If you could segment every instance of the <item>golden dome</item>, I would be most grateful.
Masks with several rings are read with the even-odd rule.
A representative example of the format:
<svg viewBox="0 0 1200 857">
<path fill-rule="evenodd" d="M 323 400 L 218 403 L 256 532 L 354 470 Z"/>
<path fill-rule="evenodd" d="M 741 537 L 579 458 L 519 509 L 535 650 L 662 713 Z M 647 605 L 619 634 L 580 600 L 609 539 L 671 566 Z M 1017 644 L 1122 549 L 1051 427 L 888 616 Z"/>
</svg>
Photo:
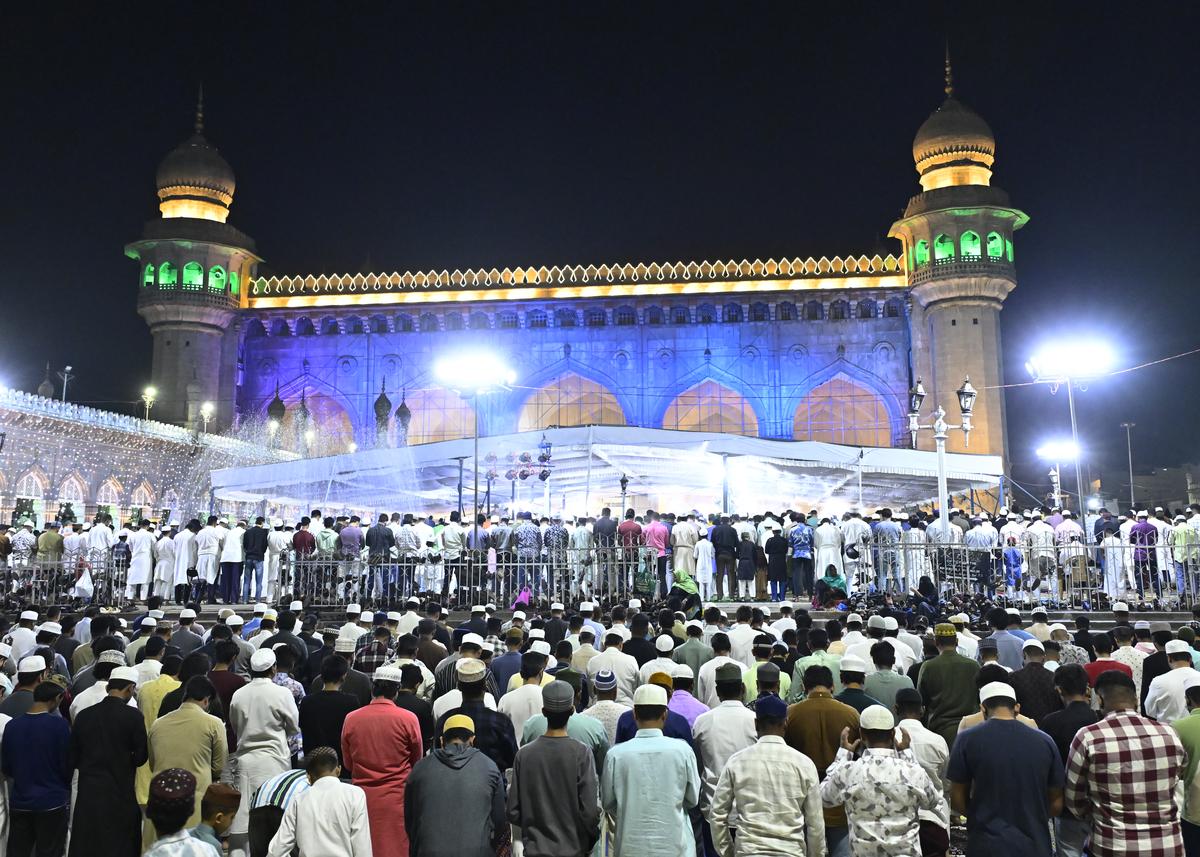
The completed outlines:
<svg viewBox="0 0 1200 857">
<path fill-rule="evenodd" d="M 168 153 L 160 163 L 155 177 L 163 218 L 186 217 L 226 222 L 236 185 L 233 169 L 203 135 L 203 101 L 197 105 L 194 135 Z"/>
<path fill-rule="evenodd" d="M 944 186 L 966 184 L 989 185 L 995 150 L 995 139 L 989 126 L 979 115 L 949 95 L 945 101 L 919 128 L 913 142 L 913 156 L 923 189 L 930 190 Z"/>
</svg>

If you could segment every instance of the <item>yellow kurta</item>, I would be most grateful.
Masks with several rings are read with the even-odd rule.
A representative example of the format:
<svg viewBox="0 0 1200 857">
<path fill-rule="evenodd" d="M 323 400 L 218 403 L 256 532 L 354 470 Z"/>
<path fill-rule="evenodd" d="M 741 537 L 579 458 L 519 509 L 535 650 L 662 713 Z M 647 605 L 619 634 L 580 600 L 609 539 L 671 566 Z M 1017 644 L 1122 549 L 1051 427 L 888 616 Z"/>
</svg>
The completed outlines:
<svg viewBox="0 0 1200 857">
<path fill-rule="evenodd" d="M 226 728 L 220 719 L 208 714 L 198 705 L 186 701 L 178 709 L 154 721 L 149 732 L 149 759 L 152 772 L 157 773 L 170 768 L 182 768 L 189 771 L 196 777 L 197 783 L 194 811 L 184 826 L 191 827 L 200 822 L 200 803 L 209 785 L 219 778 L 227 756 Z"/>
<path fill-rule="evenodd" d="M 138 705 L 144 719 L 147 735 L 155 721 L 162 701 L 165 696 L 180 686 L 180 682 L 174 677 L 165 675 L 141 685 L 137 694 Z M 152 778 L 150 763 L 148 762 L 138 769 L 136 779 L 136 795 L 139 806 L 144 807 L 148 800 L 149 783 Z"/>
</svg>

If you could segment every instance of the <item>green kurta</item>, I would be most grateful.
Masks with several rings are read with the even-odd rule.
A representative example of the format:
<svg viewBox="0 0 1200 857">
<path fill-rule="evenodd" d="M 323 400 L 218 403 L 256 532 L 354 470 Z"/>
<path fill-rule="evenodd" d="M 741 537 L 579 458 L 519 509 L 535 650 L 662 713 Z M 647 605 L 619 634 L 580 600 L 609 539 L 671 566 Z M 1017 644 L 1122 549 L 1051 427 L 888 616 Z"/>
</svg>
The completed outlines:
<svg viewBox="0 0 1200 857">
<path fill-rule="evenodd" d="M 953 651 L 944 651 L 935 658 L 923 662 L 918 677 L 918 689 L 921 693 L 926 707 L 926 721 L 928 728 L 945 738 L 948 746 L 952 746 L 961 718 L 979 711 L 978 691 L 975 679 L 980 668 L 978 663 Z"/>
</svg>

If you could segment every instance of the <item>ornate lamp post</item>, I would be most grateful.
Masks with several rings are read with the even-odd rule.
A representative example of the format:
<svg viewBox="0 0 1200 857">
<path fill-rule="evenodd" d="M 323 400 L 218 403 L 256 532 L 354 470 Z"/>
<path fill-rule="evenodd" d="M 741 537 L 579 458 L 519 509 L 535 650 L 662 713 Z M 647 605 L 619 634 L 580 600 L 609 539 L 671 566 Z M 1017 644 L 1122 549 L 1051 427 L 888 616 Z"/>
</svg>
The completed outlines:
<svg viewBox="0 0 1200 857">
<path fill-rule="evenodd" d="M 202 432 L 208 433 L 208 426 L 209 422 L 213 416 L 215 409 L 213 403 L 209 401 L 204 401 L 200 407 L 199 412 L 202 422 Z"/>
<path fill-rule="evenodd" d="M 156 400 L 157 396 L 157 389 L 153 386 L 146 386 L 142 392 L 141 399 L 144 405 L 144 419 L 149 420 L 150 411 Z"/>
<path fill-rule="evenodd" d="M 967 377 L 956 392 L 962 419 L 960 425 L 950 425 L 945 421 L 946 413 L 939 404 L 933 413 L 933 424 L 921 425 L 919 421 L 920 409 L 927 395 L 920 379 L 909 392 L 909 429 L 915 449 L 918 431 L 931 429 L 935 441 L 937 456 L 938 500 L 939 522 L 944 537 L 948 523 L 948 491 L 945 456 L 945 445 L 950 431 L 961 429 L 964 435 L 964 445 L 969 445 L 969 434 L 972 429 L 971 420 L 977 393 Z"/>
</svg>

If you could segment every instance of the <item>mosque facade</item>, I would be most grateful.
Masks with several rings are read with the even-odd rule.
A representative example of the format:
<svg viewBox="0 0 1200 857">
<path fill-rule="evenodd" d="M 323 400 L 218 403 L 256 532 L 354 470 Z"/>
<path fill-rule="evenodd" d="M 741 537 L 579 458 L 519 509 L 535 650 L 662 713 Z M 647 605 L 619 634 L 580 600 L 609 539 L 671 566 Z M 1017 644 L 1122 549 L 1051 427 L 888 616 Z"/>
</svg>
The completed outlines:
<svg viewBox="0 0 1200 857">
<path fill-rule="evenodd" d="M 259 276 L 261 258 L 253 240 L 228 221 L 236 187 L 233 170 L 206 137 L 199 109 L 194 135 L 166 156 L 156 174 L 160 214 L 125 251 L 138 264 L 138 310 L 153 332 L 152 384 L 158 389 L 157 418 L 190 429 L 198 428 L 203 404 L 211 403 L 214 430 L 260 423 L 278 447 L 313 455 L 521 431 L 594 424 L 705 431 L 873 447 L 907 446 L 908 389 L 920 378 L 933 402 L 956 414 L 954 392 L 967 376 L 979 391 L 969 451 L 953 436 L 949 450 L 1006 455 L 999 314 L 1016 283 L 1012 234 L 1028 220 L 991 181 L 996 142 L 986 122 L 955 98 L 948 82 L 945 101 L 919 128 L 911 148 L 921 188 L 887 234 L 898 242 L 892 255 L 721 261 L 630 263 L 332 275 Z M 483 352 L 508 363 L 517 379 L 511 387 L 479 398 L 479 410 L 434 370 L 440 358 Z"/>
</svg>

